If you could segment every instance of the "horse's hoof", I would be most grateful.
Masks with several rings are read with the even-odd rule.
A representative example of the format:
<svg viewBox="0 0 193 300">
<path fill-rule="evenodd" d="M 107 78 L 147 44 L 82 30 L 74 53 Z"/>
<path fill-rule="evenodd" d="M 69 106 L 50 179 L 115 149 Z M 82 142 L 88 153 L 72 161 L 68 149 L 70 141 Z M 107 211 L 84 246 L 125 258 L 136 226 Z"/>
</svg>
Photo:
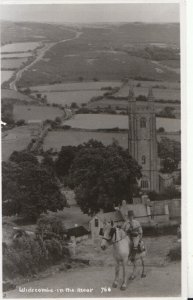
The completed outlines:
<svg viewBox="0 0 193 300">
<path fill-rule="evenodd" d="M 145 278 L 146 276 L 147 275 L 143 273 L 142 275 L 141 273 L 141 278 Z"/>
<path fill-rule="evenodd" d="M 118 284 L 114 282 L 112 285 L 113 288 L 117 288 Z"/>
<path fill-rule="evenodd" d="M 120 290 L 124 291 L 125 289 L 126 291 L 126 286 L 122 285 L 120 288 Z"/>
<path fill-rule="evenodd" d="M 132 274 L 129 278 L 129 280 L 134 280 L 135 278 L 134 274 L 133 276 Z"/>
</svg>

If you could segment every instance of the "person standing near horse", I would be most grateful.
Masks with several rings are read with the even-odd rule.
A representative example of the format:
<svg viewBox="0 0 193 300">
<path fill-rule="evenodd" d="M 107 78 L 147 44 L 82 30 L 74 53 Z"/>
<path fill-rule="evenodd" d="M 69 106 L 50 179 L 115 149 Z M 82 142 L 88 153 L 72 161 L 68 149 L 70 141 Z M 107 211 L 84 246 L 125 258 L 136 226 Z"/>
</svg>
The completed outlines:
<svg viewBox="0 0 193 300">
<path fill-rule="evenodd" d="M 134 261 L 138 250 L 139 243 L 140 243 L 142 239 L 143 231 L 140 222 L 134 219 L 134 212 L 131 210 L 129 210 L 128 213 L 128 219 L 123 225 L 123 229 L 131 239 L 133 243 L 133 247 L 131 256 L 131 260 Z"/>
</svg>

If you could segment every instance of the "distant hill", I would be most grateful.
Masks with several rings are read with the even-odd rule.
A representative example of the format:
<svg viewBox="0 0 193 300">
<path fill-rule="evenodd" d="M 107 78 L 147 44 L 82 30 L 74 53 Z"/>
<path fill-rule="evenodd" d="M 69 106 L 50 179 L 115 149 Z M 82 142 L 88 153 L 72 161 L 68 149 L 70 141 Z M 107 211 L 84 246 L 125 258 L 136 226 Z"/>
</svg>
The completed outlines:
<svg viewBox="0 0 193 300">
<path fill-rule="evenodd" d="M 69 24 L 46 23 L 24 22 L 19 22 L 1 21 L 1 44 L 12 42 L 34 41 L 41 40 L 45 39 L 55 41 L 59 40 L 73 36 L 73 32 L 71 32 L 74 28 L 78 28 L 83 31 L 88 29 L 92 30 L 92 34 L 98 34 L 99 32 L 103 35 L 104 34 L 108 34 L 110 39 L 115 39 L 120 42 L 128 38 L 128 42 L 133 43 L 162 43 L 180 45 L 180 25 L 177 23 L 155 24 L 135 22 L 133 23 L 119 23 L 111 24 L 113 23 L 79 24 L 75 24 L 67 23 Z"/>
<path fill-rule="evenodd" d="M 152 23 L 138 23 L 134 22 L 136 23 L 130 23 L 124 24 L 118 27 L 114 27 L 114 32 L 121 35 L 123 38 L 123 34 L 125 36 L 129 36 L 129 39 L 131 43 L 156 43 L 175 44 L 179 46 L 180 44 L 180 24 L 176 23 L 166 23 L 162 24 L 158 23 L 154 24 Z"/>
<path fill-rule="evenodd" d="M 1 45 L 6 44 L 12 42 L 22 42 L 47 40 L 52 41 L 58 41 L 65 38 L 69 38 L 73 36 L 74 34 L 73 32 L 64 26 L 54 24 L 26 22 L 17 22 L 1 21 Z"/>
</svg>

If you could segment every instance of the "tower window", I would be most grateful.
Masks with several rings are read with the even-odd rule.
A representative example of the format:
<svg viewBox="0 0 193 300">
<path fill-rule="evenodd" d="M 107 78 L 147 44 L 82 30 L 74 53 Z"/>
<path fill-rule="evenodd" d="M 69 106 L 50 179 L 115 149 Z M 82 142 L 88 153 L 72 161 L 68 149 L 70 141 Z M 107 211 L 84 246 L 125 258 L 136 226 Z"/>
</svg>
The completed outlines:
<svg viewBox="0 0 193 300">
<path fill-rule="evenodd" d="M 140 119 L 140 127 L 142 128 L 146 128 L 146 117 L 145 119 L 144 117 Z"/>
<path fill-rule="evenodd" d="M 95 220 L 95 227 L 99 227 L 99 221 L 96 217 Z"/>
<path fill-rule="evenodd" d="M 142 164 L 146 164 L 146 156 L 144 154 L 142 157 Z"/>
<path fill-rule="evenodd" d="M 142 180 L 141 183 L 141 188 L 146 189 L 147 189 L 149 185 L 148 186 L 148 181 L 146 180 Z"/>
</svg>

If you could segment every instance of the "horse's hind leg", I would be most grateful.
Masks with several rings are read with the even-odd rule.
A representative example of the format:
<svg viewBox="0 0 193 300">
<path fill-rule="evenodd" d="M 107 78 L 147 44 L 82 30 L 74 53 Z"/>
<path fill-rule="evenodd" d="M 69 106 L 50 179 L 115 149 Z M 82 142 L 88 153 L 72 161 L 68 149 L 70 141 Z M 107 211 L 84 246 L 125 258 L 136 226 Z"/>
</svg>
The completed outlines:
<svg viewBox="0 0 193 300">
<path fill-rule="evenodd" d="M 144 261 L 143 257 L 141 257 L 142 267 L 142 271 L 141 278 L 145 278 L 146 277 L 145 268 Z"/>
<path fill-rule="evenodd" d="M 115 277 L 112 287 L 115 288 L 118 286 L 119 274 L 119 268 L 120 270 L 119 262 L 117 262 L 115 268 Z"/>
</svg>

